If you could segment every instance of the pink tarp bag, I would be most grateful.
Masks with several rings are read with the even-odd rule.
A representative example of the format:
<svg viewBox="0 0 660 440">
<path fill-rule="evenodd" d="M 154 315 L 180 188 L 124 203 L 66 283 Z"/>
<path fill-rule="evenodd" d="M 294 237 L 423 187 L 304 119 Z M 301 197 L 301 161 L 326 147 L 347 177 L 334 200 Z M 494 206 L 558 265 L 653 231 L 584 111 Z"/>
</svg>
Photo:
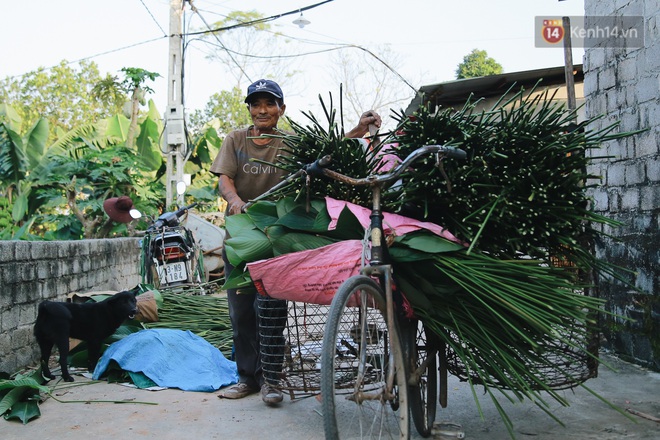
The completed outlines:
<svg viewBox="0 0 660 440">
<path fill-rule="evenodd" d="M 246 264 L 259 295 L 280 299 L 326 305 L 330 305 L 338 287 L 348 278 L 360 273 L 363 244 L 360 240 L 347 240 L 310 250 L 285 254 L 277 257 Z M 423 222 L 392 213 L 383 213 L 383 224 L 386 234 L 394 234 L 399 236 L 421 229 L 426 229 L 453 242 L 461 242 L 445 229 L 433 223 Z M 331 219 L 329 230 L 335 229 L 340 215 L 343 209 L 349 209 L 365 228 L 369 228 L 371 210 L 351 203 L 326 197 L 326 206 Z"/>
<path fill-rule="evenodd" d="M 290 253 L 269 259 L 254 262 L 246 264 L 258 293 L 273 298 L 325 305 L 331 304 L 333 298 L 340 285 L 351 276 L 359 274 L 361 268 L 362 242 L 358 240 L 346 240 L 315 249 Z"/>
<path fill-rule="evenodd" d="M 456 237 L 443 227 L 433 223 L 421 221 L 393 213 L 383 212 L 383 228 L 386 235 L 393 233 L 398 236 L 421 229 L 426 229 L 441 237 L 454 242 L 461 243 Z M 328 229 L 332 230 L 336 228 L 339 216 L 344 208 L 348 208 L 366 230 L 370 225 L 370 220 L 371 210 L 349 202 L 326 197 L 326 206 L 331 219 Z"/>
</svg>

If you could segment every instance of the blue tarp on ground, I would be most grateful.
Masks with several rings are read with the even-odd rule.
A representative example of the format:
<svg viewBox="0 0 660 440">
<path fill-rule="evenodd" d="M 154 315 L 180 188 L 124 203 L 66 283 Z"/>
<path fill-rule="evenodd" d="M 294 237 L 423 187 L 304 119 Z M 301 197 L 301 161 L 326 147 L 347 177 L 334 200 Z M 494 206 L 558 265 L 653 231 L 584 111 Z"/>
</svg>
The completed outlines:
<svg viewBox="0 0 660 440">
<path fill-rule="evenodd" d="M 159 386 L 171 388 L 177 388 L 187 391 L 201 391 L 210 392 L 239 381 L 235 362 L 226 359 L 219 350 L 204 339 L 188 331 L 168 329 L 150 329 L 131 334 L 110 345 L 99 361 L 92 376 L 97 381 L 103 374 L 112 359 L 124 370 L 137 373 L 141 372 Z"/>
</svg>

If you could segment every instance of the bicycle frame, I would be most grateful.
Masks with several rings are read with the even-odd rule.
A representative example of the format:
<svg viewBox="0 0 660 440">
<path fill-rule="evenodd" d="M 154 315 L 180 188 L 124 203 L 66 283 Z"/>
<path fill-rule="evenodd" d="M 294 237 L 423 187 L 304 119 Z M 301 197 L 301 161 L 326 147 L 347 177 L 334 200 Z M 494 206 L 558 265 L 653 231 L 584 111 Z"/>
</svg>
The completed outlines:
<svg viewBox="0 0 660 440">
<path fill-rule="evenodd" d="M 415 383 L 410 382 L 407 354 L 412 353 L 411 359 L 417 359 L 417 347 L 414 340 L 410 341 L 400 330 L 404 320 L 400 318 L 398 299 L 395 295 L 393 274 L 383 225 L 384 217 L 381 206 L 382 192 L 397 181 L 399 176 L 421 156 L 433 154 L 464 158 L 466 153 L 455 148 L 438 145 L 427 145 L 417 149 L 387 174 L 371 175 L 364 178 L 352 178 L 327 168 L 332 161 L 329 155 L 308 164 L 257 198 L 248 202 L 246 208 L 268 196 L 297 178 L 324 177 L 354 186 L 367 186 L 371 189 L 370 238 L 369 264 L 361 270 L 361 274 L 346 279 L 335 293 L 328 315 L 323 336 L 321 363 L 321 383 L 324 411 L 324 426 L 327 438 L 344 437 L 340 432 L 345 426 L 351 432 L 355 427 L 364 436 L 363 430 L 382 429 L 398 432 L 397 438 L 408 438 L 410 402 L 408 389 L 417 385 L 429 364 L 425 361 L 413 366 Z M 350 380 L 346 381 L 345 371 L 353 362 L 337 352 L 337 341 L 345 342 L 344 338 L 352 340 L 356 348 L 348 358 L 355 359 L 356 369 L 349 373 Z M 376 325 L 384 331 L 376 342 L 369 342 L 370 325 Z M 349 410 L 336 398 L 340 395 L 358 404 L 358 408 Z M 356 299 L 358 309 L 354 315 L 355 305 L 348 305 L 352 298 Z M 351 334 L 354 328 L 358 335 Z M 369 389 L 370 384 L 377 385 Z"/>
<path fill-rule="evenodd" d="M 324 157 L 305 167 L 297 174 L 320 175 L 354 186 L 369 186 L 372 193 L 372 202 L 370 218 L 370 232 L 371 244 L 369 265 L 362 269 L 361 275 L 376 281 L 384 297 L 384 317 L 386 326 L 390 334 L 391 357 L 384 375 L 383 387 L 367 392 L 363 391 L 360 386 L 364 373 L 363 368 L 366 363 L 364 359 L 364 344 L 361 344 L 360 362 L 355 388 L 349 398 L 358 404 L 371 400 L 384 402 L 388 401 L 397 406 L 401 403 L 401 411 L 405 411 L 405 416 L 399 413 L 401 418 L 400 433 L 401 438 L 407 438 L 409 427 L 407 411 L 411 408 L 408 393 L 408 386 L 416 386 L 430 363 L 428 358 L 419 365 L 413 365 L 412 377 L 408 376 L 404 345 L 411 349 L 406 338 L 405 344 L 399 329 L 399 319 L 396 313 L 393 295 L 393 273 L 389 258 L 383 226 L 383 214 L 381 208 L 381 196 L 383 190 L 396 181 L 399 175 L 419 157 L 431 153 L 452 155 L 461 158 L 466 154 L 461 150 L 436 145 L 421 147 L 412 153 L 388 174 L 371 176 L 361 179 L 355 179 L 325 168 L 331 163 L 331 156 Z M 326 436 L 336 439 L 338 432 L 338 424 L 332 398 L 324 398 L 324 411 L 330 413 L 325 421 Z M 343 292 L 359 288 L 359 277 L 350 277 L 338 291 L 338 297 L 344 297 Z M 430 433 L 430 425 L 419 426 L 416 419 L 419 432 L 426 436 Z M 329 353 L 325 349 L 326 344 L 334 344 L 334 337 L 324 338 L 324 353 Z M 334 373 L 325 373 L 323 384 L 329 383 Z M 361 324 L 363 339 L 366 325 L 363 317 Z M 337 330 L 334 326 L 325 336 Z M 325 385 L 325 390 L 330 390 L 331 386 Z M 401 377 L 403 373 L 406 377 L 404 382 Z M 335 315 L 333 306 L 331 315 Z M 352 287 L 344 289 L 344 285 Z M 362 295 L 367 295 L 356 289 Z M 431 411 L 435 411 L 434 404 Z"/>
</svg>

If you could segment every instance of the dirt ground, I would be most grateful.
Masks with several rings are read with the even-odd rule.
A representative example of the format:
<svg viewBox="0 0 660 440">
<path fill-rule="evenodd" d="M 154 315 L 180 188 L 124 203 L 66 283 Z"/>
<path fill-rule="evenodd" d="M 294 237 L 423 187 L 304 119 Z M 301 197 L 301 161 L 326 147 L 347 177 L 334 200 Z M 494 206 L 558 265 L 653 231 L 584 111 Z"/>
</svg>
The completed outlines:
<svg viewBox="0 0 660 440">
<path fill-rule="evenodd" d="M 40 406 L 41 416 L 25 425 L 17 421 L 0 420 L 0 437 L 4 439 L 78 440 L 127 438 L 138 439 L 280 439 L 295 440 L 323 438 L 321 404 L 314 398 L 286 399 L 277 407 L 266 407 L 258 395 L 235 401 L 217 398 L 217 393 L 186 392 L 175 389 L 156 391 L 141 390 L 107 382 L 93 383 L 81 376 L 77 376 L 73 386 L 61 382 L 54 393 L 55 397 L 46 399 Z M 565 408 L 553 400 L 548 400 L 548 410 L 562 422 L 563 427 L 530 401 L 511 403 L 502 398 L 500 402 L 513 424 L 516 439 L 552 440 L 563 439 L 580 440 L 659 439 L 660 432 L 660 375 L 605 354 L 601 357 L 616 370 L 611 370 L 601 364 L 598 378 L 588 380 L 585 385 L 620 409 L 621 414 L 583 388 L 561 392 L 571 405 Z M 448 408 L 438 410 L 436 420 L 460 424 L 467 440 L 506 440 L 510 437 L 493 403 L 477 388 L 482 415 L 480 415 L 469 385 L 450 378 Z M 413 429 L 413 439 L 421 438 Z"/>
</svg>

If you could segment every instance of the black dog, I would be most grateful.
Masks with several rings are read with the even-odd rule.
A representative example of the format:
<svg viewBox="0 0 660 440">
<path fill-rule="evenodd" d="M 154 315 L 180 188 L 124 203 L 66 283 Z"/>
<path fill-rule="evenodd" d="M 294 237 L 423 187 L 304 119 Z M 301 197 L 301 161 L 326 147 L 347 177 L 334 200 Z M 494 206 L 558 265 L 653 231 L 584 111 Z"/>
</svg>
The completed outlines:
<svg viewBox="0 0 660 440">
<path fill-rule="evenodd" d="M 132 290 L 119 292 L 100 302 L 73 303 L 65 302 L 42 301 L 39 306 L 38 313 L 34 329 L 34 334 L 40 347 L 42 371 L 44 377 L 51 379 L 56 378 L 50 371 L 48 364 L 53 345 L 57 346 L 59 353 L 59 362 L 64 380 L 68 382 L 75 381 L 68 372 L 67 361 L 69 350 L 69 337 L 86 341 L 88 346 L 88 371 L 93 371 L 100 356 L 100 352 L 103 340 L 112 335 L 125 319 L 132 319 L 137 313 L 137 305 L 136 296 L 138 288 Z"/>
</svg>

